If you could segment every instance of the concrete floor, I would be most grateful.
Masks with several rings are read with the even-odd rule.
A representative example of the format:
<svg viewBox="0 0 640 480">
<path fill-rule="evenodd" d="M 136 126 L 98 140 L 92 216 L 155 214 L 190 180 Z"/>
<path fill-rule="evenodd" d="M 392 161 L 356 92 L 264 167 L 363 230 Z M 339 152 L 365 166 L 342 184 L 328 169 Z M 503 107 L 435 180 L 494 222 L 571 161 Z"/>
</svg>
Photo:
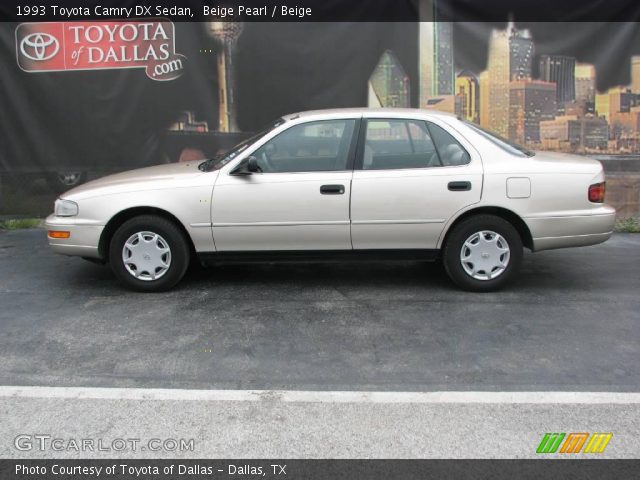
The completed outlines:
<svg viewBox="0 0 640 480">
<path fill-rule="evenodd" d="M 387 395 L 326 392 L 270 392 L 125 389 L 23 389 L 0 387 L 0 458 L 360 458 L 541 458 L 536 450 L 546 432 L 609 432 L 613 435 L 604 453 L 548 454 L 543 458 L 638 458 L 640 449 L 640 394 L 555 394 L 545 393 L 493 394 L 412 394 L 391 392 Z M 155 448 L 170 440 L 193 442 L 183 449 L 178 442 L 171 450 L 152 449 L 151 439 L 160 439 Z M 81 447 L 83 438 L 102 445 L 100 451 L 68 448 L 73 440 Z M 51 437 L 41 443 L 34 435 Z M 54 450 L 52 438 L 61 440 Z"/>
</svg>

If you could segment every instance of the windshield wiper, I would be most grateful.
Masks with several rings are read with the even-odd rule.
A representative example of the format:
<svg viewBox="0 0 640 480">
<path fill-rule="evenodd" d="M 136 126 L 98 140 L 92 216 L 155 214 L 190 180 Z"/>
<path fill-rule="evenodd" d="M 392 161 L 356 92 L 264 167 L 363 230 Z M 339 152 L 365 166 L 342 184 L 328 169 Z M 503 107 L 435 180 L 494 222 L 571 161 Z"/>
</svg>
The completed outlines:
<svg viewBox="0 0 640 480">
<path fill-rule="evenodd" d="M 198 169 L 201 171 L 206 172 L 208 169 L 208 165 L 211 159 L 206 159 L 198 165 Z"/>
<path fill-rule="evenodd" d="M 198 169 L 204 172 L 208 172 L 211 166 L 216 163 L 216 161 L 220 159 L 220 155 L 216 157 L 208 158 L 198 165 Z"/>
</svg>

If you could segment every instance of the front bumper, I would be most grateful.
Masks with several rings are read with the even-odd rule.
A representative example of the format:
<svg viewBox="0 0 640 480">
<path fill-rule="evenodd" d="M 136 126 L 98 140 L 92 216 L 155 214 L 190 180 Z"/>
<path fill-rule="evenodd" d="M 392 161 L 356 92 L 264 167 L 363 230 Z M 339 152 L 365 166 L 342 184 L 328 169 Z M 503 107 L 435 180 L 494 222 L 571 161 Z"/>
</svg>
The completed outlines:
<svg viewBox="0 0 640 480">
<path fill-rule="evenodd" d="M 69 238 L 51 238 L 48 234 L 48 241 L 51 248 L 56 253 L 73 256 L 77 256 L 100 259 L 99 246 L 100 237 L 105 225 L 98 225 L 94 222 L 72 217 L 59 217 L 51 215 L 45 219 L 45 225 L 47 232 L 52 231 L 66 231 L 70 232 Z"/>
<path fill-rule="evenodd" d="M 613 232 L 616 217 L 614 208 L 607 205 L 603 206 L 588 213 L 563 216 L 545 217 L 529 217 L 524 219 L 532 234 L 534 251 L 571 247 L 586 246 L 602 243 L 610 238 Z"/>
</svg>

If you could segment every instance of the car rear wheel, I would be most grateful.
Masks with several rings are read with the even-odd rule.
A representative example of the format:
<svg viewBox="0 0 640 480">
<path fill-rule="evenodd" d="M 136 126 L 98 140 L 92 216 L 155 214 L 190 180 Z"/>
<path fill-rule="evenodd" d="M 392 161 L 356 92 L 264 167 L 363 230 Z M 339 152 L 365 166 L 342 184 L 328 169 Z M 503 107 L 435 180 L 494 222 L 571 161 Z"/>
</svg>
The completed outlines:
<svg viewBox="0 0 640 480">
<path fill-rule="evenodd" d="M 466 290 L 484 292 L 500 289 L 513 279 L 519 269 L 522 260 L 523 250 L 522 241 L 519 234 L 512 224 L 502 218 L 492 215 L 477 215 L 464 220 L 455 226 L 449 235 L 443 251 L 443 263 L 448 274 L 455 284 Z"/>
<path fill-rule="evenodd" d="M 189 249 L 188 244 L 181 230 L 171 221 L 161 217 L 152 215 L 145 215 L 132 218 L 121 225 L 116 231 L 111 240 L 109 252 L 109 260 L 111 268 L 118 279 L 126 286 L 134 290 L 147 292 L 162 291 L 169 289 L 179 282 L 185 273 L 189 264 Z"/>
</svg>

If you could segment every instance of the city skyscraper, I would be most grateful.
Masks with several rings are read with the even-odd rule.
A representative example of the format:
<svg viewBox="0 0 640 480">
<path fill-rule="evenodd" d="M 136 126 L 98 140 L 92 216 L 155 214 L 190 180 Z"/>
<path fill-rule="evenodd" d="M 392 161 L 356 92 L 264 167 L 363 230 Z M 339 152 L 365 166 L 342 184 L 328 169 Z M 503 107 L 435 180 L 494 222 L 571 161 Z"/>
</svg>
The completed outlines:
<svg viewBox="0 0 640 480">
<path fill-rule="evenodd" d="M 215 22 L 207 22 L 208 32 L 210 36 L 219 42 L 221 46 L 221 50 L 217 56 L 218 87 L 219 89 L 219 121 L 218 130 L 221 132 L 235 132 L 239 131 L 237 124 L 235 97 L 235 84 L 233 55 L 236 43 L 238 38 L 242 32 L 243 26 L 242 22 L 222 21 Z"/>
<path fill-rule="evenodd" d="M 571 102 L 575 100 L 575 75 L 576 63 L 575 58 L 561 55 L 541 55 L 539 61 L 539 78 L 544 81 L 556 83 L 556 100 L 558 109 L 564 109 L 564 102 Z"/>
<path fill-rule="evenodd" d="M 534 53 L 534 44 L 529 30 L 517 30 L 511 21 L 507 28 L 506 32 L 508 36 L 510 56 L 510 80 L 518 80 L 532 78 L 532 69 Z"/>
<path fill-rule="evenodd" d="M 377 65 L 370 76 L 368 84 L 368 107 L 396 107 L 405 108 L 410 106 L 410 99 L 409 95 L 410 91 L 408 76 L 395 55 L 392 51 L 386 50 L 382 55 Z"/>
<path fill-rule="evenodd" d="M 479 122 L 480 101 L 479 84 L 478 80 L 475 75 L 468 71 L 461 71 L 456 78 L 456 109 L 455 113 L 465 119 L 470 121 Z"/>
<path fill-rule="evenodd" d="M 636 94 L 640 94 L 640 56 L 631 56 L 631 91 Z"/>
<path fill-rule="evenodd" d="M 597 93 L 595 97 L 595 110 L 598 116 L 604 117 L 608 121 L 610 117 L 610 100 L 609 91 L 604 93 Z"/>
<path fill-rule="evenodd" d="M 605 92 L 596 94 L 596 106 L 595 104 L 597 114 L 606 118 L 609 123 L 612 123 L 616 114 L 623 113 L 628 113 L 633 104 L 634 96 L 629 88 L 619 86 L 611 88 Z"/>
<path fill-rule="evenodd" d="M 489 84 L 489 73 L 487 69 L 479 74 L 478 78 L 479 82 L 479 95 L 480 101 L 479 105 L 480 113 L 480 117 L 479 119 L 480 125 L 486 128 L 490 128 L 489 105 L 489 90 L 490 92 Z"/>
<path fill-rule="evenodd" d="M 540 121 L 551 120 L 555 118 L 556 110 L 556 83 L 537 80 L 525 79 L 512 81 L 509 86 L 509 138 L 523 144 L 536 143 L 540 141 Z"/>
<path fill-rule="evenodd" d="M 640 95 L 632 93 L 631 88 L 622 86 L 609 89 L 608 91 L 597 95 L 596 100 L 598 110 L 598 114 L 605 117 L 609 125 L 609 132 L 610 138 L 618 140 L 624 137 L 629 138 L 629 136 L 637 138 L 640 131 Z"/>
<path fill-rule="evenodd" d="M 552 120 L 540 121 L 540 136 L 544 147 L 564 151 L 581 151 L 585 149 L 602 149 L 607 148 L 608 140 L 608 125 L 606 119 L 599 117 L 584 117 L 566 115 L 557 117 Z"/>
<path fill-rule="evenodd" d="M 488 72 L 488 96 L 486 100 L 488 111 L 481 119 L 481 125 L 491 129 L 504 136 L 509 136 L 509 103 L 510 97 L 509 86 L 510 82 L 524 79 L 531 78 L 534 45 L 529 30 L 517 30 L 510 21 L 506 30 L 493 30 L 489 41 Z"/>
<path fill-rule="evenodd" d="M 429 98 L 450 95 L 454 95 L 454 79 L 455 75 L 453 53 L 453 26 L 451 22 L 437 22 L 437 2 L 433 0 L 420 0 L 419 7 L 420 18 L 418 46 L 419 62 L 419 105 L 422 109 L 427 106 Z"/>
<path fill-rule="evenodd" d="M 575 99 L 578 101 L 595 102 L 596 88 L 596 71 L 594 65 L 586 63 L 576 63 L 575 68 Z"/>
<path fill-rule="evenodd" d="M 192 111 L 182 111 L 176 119 L 176 120 L 169 128 L 169 130 L 174 131 L 183 131 L 200 132 L 200 133 L 209 131 L 208 123 L 205 121 L 200 121 L 196 119 L 196 114 Z"/>
</svg>

